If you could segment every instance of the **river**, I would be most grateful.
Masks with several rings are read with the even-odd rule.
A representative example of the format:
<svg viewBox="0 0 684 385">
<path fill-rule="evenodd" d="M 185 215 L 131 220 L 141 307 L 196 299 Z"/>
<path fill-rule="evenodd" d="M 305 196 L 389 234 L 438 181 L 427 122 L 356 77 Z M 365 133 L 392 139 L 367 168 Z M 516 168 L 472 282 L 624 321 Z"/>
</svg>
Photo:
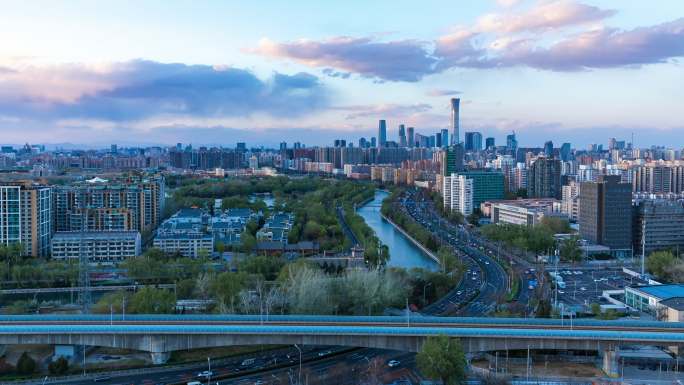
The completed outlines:
<svg viewBox="0 0 684 385">
<path fill-rule="evenodd" d="M 390 254 L 389 266 L 401 267 L 409 269 L 415 267 L 419 267 L 434 270 L 438 268 L 437 263 L 433 260 L 417 247 L 404 235 L 393 226 L 381 217 L 380 208 L 382 202 L 389 194 L 384 191 L 376 190 L 374 199 L 356 211 L 374 231 L 383 244 L 388 246 Z"/>
</svg>

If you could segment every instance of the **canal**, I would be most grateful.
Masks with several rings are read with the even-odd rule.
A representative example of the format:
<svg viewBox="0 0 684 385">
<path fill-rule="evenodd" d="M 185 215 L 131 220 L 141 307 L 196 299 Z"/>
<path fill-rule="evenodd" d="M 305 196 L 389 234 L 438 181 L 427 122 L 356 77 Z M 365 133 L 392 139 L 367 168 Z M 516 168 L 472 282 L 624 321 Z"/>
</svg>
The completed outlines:
<svg viewBox="0 0 684 385">
<path fill-rule="evenodd" d="M 404 235 L 393 226 L 381 217 L 380 208 L 382 202 L 389 194 L 384 191 L 376 190 L 375 196 L 373 200 L 358 209 L 357 212 L 373 230 L 382 243 L 388 246 L 390 255 L 389 266 L 401 267 L 409 269 L 415 267 L 419 267 L 437 271 L 438 264 L 417 247 Z"/>
</svg>

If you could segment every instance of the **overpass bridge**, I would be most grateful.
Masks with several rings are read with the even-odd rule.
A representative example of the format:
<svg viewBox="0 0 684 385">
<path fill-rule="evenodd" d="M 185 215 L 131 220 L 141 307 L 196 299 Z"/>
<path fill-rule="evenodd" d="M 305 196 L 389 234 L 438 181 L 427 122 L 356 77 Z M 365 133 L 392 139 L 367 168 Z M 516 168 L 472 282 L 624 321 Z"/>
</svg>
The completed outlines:
<svg viewBox="0 0 684 385">
<path fill-rule="evenodd" d="M 309 316 L 169 315 L 112 315 L 32 315 L 0 316 L 0 344 L 44 344 L 97 346 L 130 349 L 150 352 L 155 363 L 163 363 L 172 351 L 235 345 L 298 344 L 365 347 L 418 352 L 428 336 L 443 335 L 459 338 L 466 353 L 511 350 L 590 350 L 603 354 L 606 373 L 616 373 L 616 348 L 626 345 L 684 346 L 684 323 L 648 321 L 618 321 L 576 320 L 571 323 L 566 320 L 544 319 L 413 316 L 409 317 L 382 316 L 378 317 Z"/>
</svg>

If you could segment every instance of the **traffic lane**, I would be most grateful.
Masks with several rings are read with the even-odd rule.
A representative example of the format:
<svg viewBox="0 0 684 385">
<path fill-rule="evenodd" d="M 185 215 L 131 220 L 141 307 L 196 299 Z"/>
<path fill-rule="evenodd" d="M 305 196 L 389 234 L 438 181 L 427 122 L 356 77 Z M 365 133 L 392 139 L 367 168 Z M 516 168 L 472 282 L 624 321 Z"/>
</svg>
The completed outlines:
<svg viewBox="0 0 684 385">
<path fill-rule="evenodd" d="M 141 384 L 145 385 L 163 383 L 167 384 L 176 383 L 183 383 L 197 380 L 197 375 L 201 372 L 208 369 L 207 363 L 198 363 L 198 365 L 158 372 L 134 374 L 126 376 L 120 376 L 115 373 L 103 373 L 100 377 L 103 384 L 110 384 L 119 385 L 123 384 L 132 385 Z M 259 368 L 275 361 L 281 363 L 295 359 L 295 353 L 297 362 L 299 358 L 297 349 L 290 348 L 274 353 L 241 356 L 225 360 L 218 360 L 212 366 L 212 371 L 217 375 L 226 375 Z M 310 347 L 303 347 L 302 360 L 309 360 L 317 358 L 320 352 L 330 350 L 334 352 L 336 348 L 312 346 Z M 95 383 L 93 377 L 83 379 L 67 380 L 59 382 L 65 384 L 82 385 Z M 240 365 L 247 359 L 254 359 L 253 363 L 247 366 Z M 36 380 L 37 385 L 43 380 Z"/>
</svg>

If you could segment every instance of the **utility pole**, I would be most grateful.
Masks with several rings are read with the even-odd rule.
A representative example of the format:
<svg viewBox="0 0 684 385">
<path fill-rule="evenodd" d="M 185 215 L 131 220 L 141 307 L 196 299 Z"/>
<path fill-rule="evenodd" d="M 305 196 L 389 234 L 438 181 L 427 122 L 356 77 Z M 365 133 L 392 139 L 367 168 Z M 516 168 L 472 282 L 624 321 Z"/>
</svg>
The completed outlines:
<svg viewBox="0 0 684 385">
<path fill-rule="evenodd" d="M 646 235 L 646 225 L 645 212 L 644 214 L 644 218 L 642 222 L 642 243 L 641 264 L 641 270 L 642 280 L 645 275 L 645 257 Z"/>
</svg>

